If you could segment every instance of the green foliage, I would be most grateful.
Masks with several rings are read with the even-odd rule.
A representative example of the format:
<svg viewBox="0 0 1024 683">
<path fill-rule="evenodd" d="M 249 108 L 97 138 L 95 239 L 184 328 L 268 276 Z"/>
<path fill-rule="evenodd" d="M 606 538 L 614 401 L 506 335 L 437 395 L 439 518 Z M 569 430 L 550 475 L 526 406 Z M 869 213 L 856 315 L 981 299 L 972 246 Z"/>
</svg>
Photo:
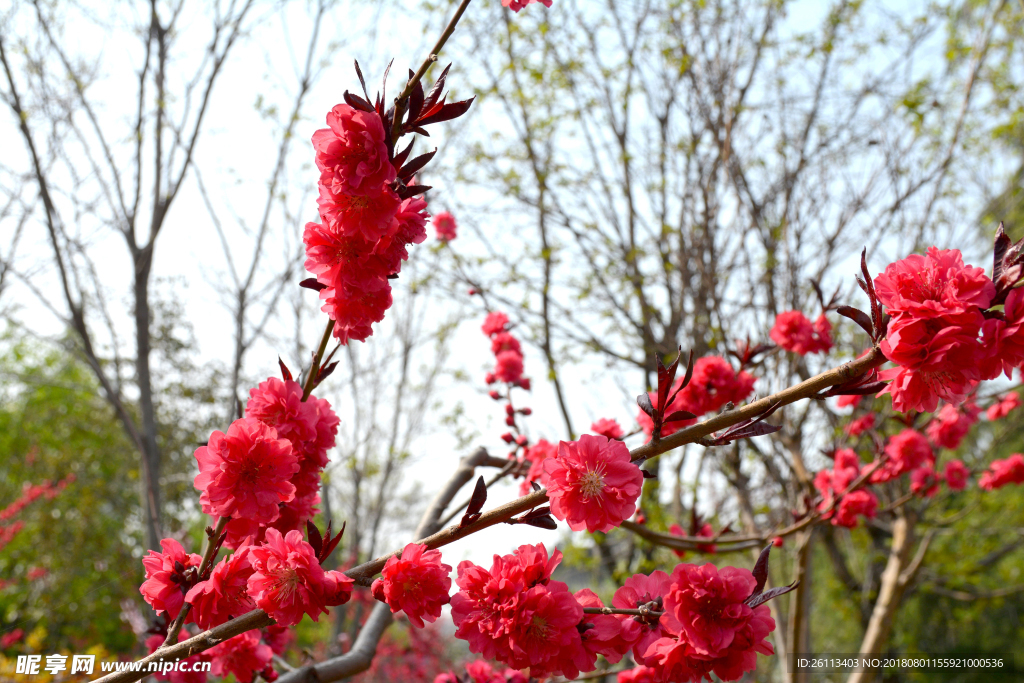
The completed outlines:
<svg viewBox="0 0 1024 683">
<path fill-rule="evenodd" d="M 138 458 L 109 406 L 99 397 L 90 371 L 59 350 L 41 348 L 37 342 L 7 338 L 0 360 L 0 374 L 4 379 L 0 402 L 0 500 L 5 506 L 20 496 L 23 484 L 59 481 L 72 473 L 76 480 L 52 501 L 43 497 L 24 509 L 18 517 L 26 525 L 13 541 L 0 551 L 0 578 L 11 583 L 0 594 L 0 630 L 7 632 L 21 627 L 26 633 L 44 631 L 46 646 L 54 651 L 63 647 L 82 648 L 100 643 L 113 651 L 129 651 L 136 638 L 120 617 L 122 601 L 136 601 L 143 570 L 138 558 L 142 555 Z M 46 569 L 46 575 L 34 581 L 26 577 L 32 568 Z"/>
</svg>

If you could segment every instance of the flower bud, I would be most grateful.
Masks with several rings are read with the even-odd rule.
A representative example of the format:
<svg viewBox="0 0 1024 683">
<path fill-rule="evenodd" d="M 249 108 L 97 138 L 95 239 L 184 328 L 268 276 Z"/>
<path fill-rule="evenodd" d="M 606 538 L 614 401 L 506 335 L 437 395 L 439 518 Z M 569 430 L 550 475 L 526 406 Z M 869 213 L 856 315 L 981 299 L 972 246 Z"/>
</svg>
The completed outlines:
<svg viewBox="0 0 1024 683">
<path fill-rule="evenodd" d="M 496 390 L 490 390 L 489 395 L 492 399 L 496 400 L 500 400 L 502 398 L 501 397 L 500 393 Z"/>
<path fill-rule="evenodd" d="M 514 416 L 510 415 L 508 417 L 507 415 L 505 422 L 507 426 L 515 426 L 515 420 Z"/>
<path fill-rule="evenodd" d="M 527 416 L 531 415 L 532 414 L 532 410 L 528 407 L 524 407 L 524 408 L 519 409 L 519 411 L 522 415 Z"/>
<path fill-rule="evenodd" d="M 512 434 L 508 432 L 505 433 L 501 435 L 501 437 L 506 443 L 511 443 L 515 440 Z"/>
</svg>

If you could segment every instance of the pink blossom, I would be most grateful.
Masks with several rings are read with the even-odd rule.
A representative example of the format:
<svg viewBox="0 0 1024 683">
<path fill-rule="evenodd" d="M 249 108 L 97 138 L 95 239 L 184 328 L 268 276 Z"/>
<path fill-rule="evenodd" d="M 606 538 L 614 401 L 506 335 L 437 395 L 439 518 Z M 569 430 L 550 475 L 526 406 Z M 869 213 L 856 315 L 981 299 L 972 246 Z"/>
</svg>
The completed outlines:
<svg viewBox="0 0 1024 683">
<path fill-rule="evenodd" d="M 363 341 L 372 334 L 372 324 L 382 321 L 386 312 L 392 303 L 391 286 L 386 284 L 384 288 L 376 291 L 369 291 L 348 286 L 326 288 L 320 292 L 320 299 L 325 303 L 320 309 L 336 322 L 333 334 L 341 343 L 346 344 L 351 340 Z"/>
<path fill-rule="evenodd" d="M 522 9 L 535 2 L 540 2 L 546 7 L 550 8 L 553 0 L 502 0 L 502 5 L 511 9 L 517 13 Z"/>
<path fill-rule="evenodd" d="M 987 319 L 983 324 L 983 337 L 988 357 L 983 364 L 983 379 L 993 379 L 1001 373 L 1010 378 L 1014 369 L 1024 364 L 1024 288 L 1018 287 L 1010 291 L 1005 301 L 1002 319 L 998 318 Z"/>
<path fill-rule="evenodd" d="M 969 401 L 960 409 L 948 404 L 944 405 L 933 418 L 926 428 L 927 435 L 935 445 L 952 450 L 958 448 L 974 423 L 978 420 L 978 409 Z"/>
<path fill-rule="evenodd" d="M 526 477 L 520 486 L 520 496 L 527 495 L 532 489 L 531 484 L 536 481 L 540 481 L 544 471 L 544 462 L 547 458 L 552 457 L 557 454 L 557 447 L 544 439 L 540 439 L 537 443 L 527 449 L 524 454 L 523 460 L 531 463 Z"/>
<path fill-rule="evenodd" d="M 664 411 L 667 415 L 679 410 L 687 411 L 699 416 L 718 410 L 730 402 L 737 404 L 743 401 L 752 391 L 757 378 L 744 371 L 737 373 L 725 359 L 717 356 L 708 356 L 694 361 L 694 370 L 690 383 L 677 394 L 675 398 Z M 662 437 L 667 436 L 695 422 L 695 420 L 684 420 L 670 423 L 662 428 Z M 653 421 L 641 410 L 637 417 L 638 422 L 649 437 L 653 431 Z M 672 387 L 673 393 L 680 387 L 683 379 L 681 376 Z M 657 392 L 650 392 L 650 397 L 653 405 L 657 403 Z"/>
<path fill-rule="evenodd" d="M 152 549 L 142 560 L 145 570 L 146 580 L 140 585 L 140 592 L 156 613 L 166 613 L 169 619 L 176 618 L 184 602 L 184 596 L 181 587 L 185 579 L 184 572 L 193 567 L 199 568 L 202 559 L 199 555 L 186 553 L 180 543 L 170 537 L 160 541 L 163 552 L 158 553 Z M 191 613 L 186 622 L 191 621 Z"/>
<path fill-rule="evenodd" d="M 288 480 L 300 468 L 289 441 L 278 438 L 275 429 L 254 418 L 243 418 L 232 422 L 226 434 L 215 430 L 211 435 L 207 446 L 200 447 L 195 453 L 200 472 L 195 479 L 195 487 L 202 492 L 203 511 L 208 514 L 249 519 L 262 523 L 273 522 L 279 515 L 278 504 L 293 500 L 296 487 Z"/>
<path fill-rule="evenodd" d="M 585 434 L 576 442 L 560 442 L 556 456 L 545 460 L 542 482 L 547 488 L 553 516 L 568 523 L 572 530 L 609 531 L 634 514 L 643 483 L 643 478 L 639 467 L 631 462 L 628 448 L 620 441 L 610 440 L 605 437 Z"/>
<path fill-rule="evenodd" d="M 373 244 L 388 233 L 401 205 L 401 198 L 387 185 L 369 188 L 366 194 L 355 195 L 339 192 L 332 188 L 321 184 L 317 201 L 322 220 L 328 224 L 332 230 L 344 236 L 357 236 Z"/>
<path fill-rule="evenodd" d="M 744 603 L 756 584 L 749 570 L 726 567 L 720 570 L 710 563 L 700 567 L 682 564 L 673 570 L 671 587 L 665 599 L 665 613 L 661 619 L 671 636 L 660 638 L 651 645 L 645 654 L 649 665 L 661 670 L 663 680 L 699 680 L 710 677 L 711 671 L 724 681 L 737 680 L 756 667 L 756 654 L 774 654 L 773 646 L 765 639 L 776 627 L 766 604 L 752 609 Z"/>
<path fill-rule="evenodd" d="M 446 242 L 455 239 L 457 235 L 457 225 L 454 216 L 448 212 L 441 212 L 434 216 L 432 222 L 436 232 L 437 239 Z"/>
<path fill-rule="evenodd" d="M 906 428 L 889 440 L 885 447 L 884 452 L 888 457 L 887 461 L 870 475 L 870 483 L 880 483 L 896 478 L 921 466 L 927 462 L 934 463 L 934 455 L 926 438 L 914 429 Z"/>
<path fill-rule="evenodd" d="M 232 673 L 239 682 L 246 683 L 253 681 L 256 675 L 266 669 L 270 664 L 274 653 L 269 646 L 260 642 L 260 635 L 258 631 L 249 631 L 222 642 L 207 652 L 212 659 L 211 674 L 224 677 Z"/>
<path fill-rule="evenodd" d="M 613 419 L 602 418 L 592 423 L 590 428 L 593 433 L 604 436 L 609 439 L 621 439 L 624 435 L 624 431 L 617 421 Z"/>
<path fill-rule="evenodd" d="M 498 677 L 493 668 L 488 662 L 478 659 L 466 664 L 465 667 L 467 674 L 474 683 L 495 683 L 495 681 L 500 681 L 504 683 L 504 677 Z"/>
<path fill-rule="evenodd" d="M 248 547 L 243 547 L 231 556 L 223 559 L 214 567 L 208 580 L 198 583 L 189 590 L 184 600 L 192 605 L 192 614 L 197 625 L 204 630 L 212 628 L 254 609 L 256 605 L 247 593 L 247 582 L 253 571 L 249 558 Z"/>
<path fill-rule="evenodd" d="M 522 376 L 524 368 L 522 354 L 515 351 L 501 351 L 496 356 L 495 376 L 502 382 L 513 383 L 517 382 Z"/>
<path fill-rule="evenodd" d="M 654 668 L 643 666 L 638 666 L 631 669 L 617 672 L 617 683 L 661 683 L 660 671 Z"/>
<path fill-rule="evenodd" d="M 376 113 L 359 111 L 346 104 L 338 104 L 326 115 L 328 129 L 317 130 L 311 138 L 316 151 L 315 160 L 321 172 L 320 182 L 349 194 L 364 194 L 396 179 L 396 171 L 389 159 L 386 136 L 381 119 Z"/>
<path fill-rule="evenodd" d="M 831 326 L 823 313 L 813 324 L 802 312 L 793 310 L 781 313 L 777 315 L 775 323 L 769 334 L 770 338 L 785 350 L 797 353 L 802 356 L 811 353 L 826 353 L 832 348 L 831 331 Z"/>
<path fill-rule="evenodd" d="M 875 426 L 875 416 L 872 412 L 865 415 L 850 422 L 844 427 L 844 431 L 847 435 L 855 437 L 871 429 Z"/>
<path fill-rule="evenodd" d="M 520 342 L 512 335 L 506 332 L 499 332 L 492 336 L 492 341 L 491 350 L 495 355 L 507 351 L 515 352 L 521 357 L 522 355 Z"/>
<path fill-rule="evenodd" d="M 994 490 L 1010 484 L 1024 484 L 1024 455 L 1018 453 L 1010 456 L 1004 460 L 994 460 L 991 464 L 989 469 L 982 474 L 979 480 L 979 487 L 985 490 Z"/>
<path fill-rule="evenodd" d="M 940 399 L 955 405 L 964 401 L 982 377 L 980 367 L 988 355 L 978 341 L 984 319 L 980 310 L 988 307 L 995 292 L 994 285 L 981 268 L 965 266 L 959 250 L 940 250 L 931 246 L 925 256 L 914 255 L 889 265 L 884 272 L 875 278 L 875 289 L 892 318 L 880 347 L 884 355 L 899 366 L 879 373 L 880 380 L 893 380 L 882 393 L 892 394 L 894 409 L 902 411 L 934 411 Z"/>
<path fill-rule="evenodd" d="M 944 478 L 950 490 L 956 491 L 960 491 L 966 488 L 967 481 L 971 473 L 961 460 L 952 460 L 946 464 L 944 472 Z"/>
<path fill-rule="evenodd" d="M 636 609 L 641 605 L 654 601 L 662 600 L 671 588 L 672 581 L 668 574 L 660 570 L 655 570 L 650 575 L 634 574 L 614 594 L 612 605 L 618 609 Z M 662 622 L 656 619 L 635 619 L 627 615 L 614 615 L 620 626 L 619 638 L 632 646 L 634 660 L 639 664 L 649 663 L 645 656 L 650 645 L 660 638 L 670 636 Z"/>
<path fill-rule="evenodd" d="M 988 420 L 992 421 L 1000 419 L 1006 416 L 1013 410 L 1021 405 L 1021 400 L 1018 392 L 1010 392 L 1001 397 L 999 401 L 990 405 L 986 411 L 986 416 Z"/>
<path fill-rule="evenodd" d="M 468 561 L 459 564 L 456 582 L 460 589 L 451 599 L 453 621 L 457 628 L 455 636 L 468 641 L 470 650 L 488 659 L 497 659 L 516 669 L 530 667 L 534 676 L 558 672 L 574 676 L 572 656 L 583 650 L 577 626 L 583 618 L 582 609 L 564 583 L 549 579 L 551 572 L 562 558 L 558 550 L 549 558 L 543 543 L 535 546 L 521 546 L 513 555 L 495 556 L 489 571 Z"/>
<path fill-rule="evenodd" d="M 381 572 L 381 576 L 372 583 L 372 591 L 375 599 L 387 603 L 393 612 L 404 611 L 412 624 L 418 628 L 424 628 L 424 621 L 433 622 L 440 616 L 442 605 L 448 604 L 451 581 L 448 575 L 452 568 L 448 565 L 441 563 L 441 553 L 437 550 L 428 550 L 425 545 L 410 543 L 403 550 L 400 557 L 390 557 Z"/>
<path fill-rule="evenodd" d="M 834 525 L 850 528 L 856 527 L 861 516 L 868 518 L 875 518 L 878 506 L 877 498 L 869 491 L 860 489 L 843 495 L 835 511 L 832 521 Z"/>
<path fill-rule="evenodd" d="M 351 594 L 353 580 L 337 572 L 324 572 L 316 558 L 312 547 L 304 541 L 300 532 L 294 529 L 283 536 L 277 529 L 269 528 L 263 545 L 250 549 L 250 559 L 254 572 L 248 579 L 247 588 L 259 608 L 265 611 L 280 625 L 291 625 L 299 622 L 305 612 L 316 622 L 320 613 L 327 613 L 326 606 L 346 603 Z"/>
<path fill-rule="evenodd" d="M 506 330 L 509 323 L 509 319 L 507 315 L 501 312 L 492 312 L 487 315 L 481 328 L 485 335 L 492 337 L 497 334 Z"/>
<path fill-rule="evenodd" d="M 864 397 L 863 395 L 839 395 L 836 402 L 837 408 L 844 408 L 858 405 Z"/>
<path fill-rule="evenodd" d="M 292 444 L 293 450 L 297 455 L 302 452 L 304 443 L 316 438 L 317 405 L 303 401 L 303 388 L 299 383 L 292 380 L 283 380 L 271 377 L 250 390 L 250 397 L 245 410 L 245 416 L 257 419 L 276 430 L 278 439 L 286 439 Z"/>
<path fill-rule="evenodd" d="M 916 495 L 927 497 L 932 497 L 938 492 L 939 484 L 938 476 L 930 462 L 910 472 L 911 492 Z"/>
</svg>

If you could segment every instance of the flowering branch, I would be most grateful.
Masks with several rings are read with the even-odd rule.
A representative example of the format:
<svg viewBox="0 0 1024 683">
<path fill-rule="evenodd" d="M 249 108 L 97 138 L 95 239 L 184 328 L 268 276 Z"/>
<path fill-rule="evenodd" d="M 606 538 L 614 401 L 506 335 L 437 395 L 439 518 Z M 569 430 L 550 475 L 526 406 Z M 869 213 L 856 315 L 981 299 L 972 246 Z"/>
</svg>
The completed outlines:
<svg viewBox="0 0 1024 683">
<path fill-rule="evenodd" d="M 329 319 L 318 348 L 315 354 L 303 387 L 302 401 L 306 401 L 317 384 L 320 371 L 320 366 L 328 344 L 335 326 L 335 320 Z"/>
<path fill-rule="evenodd" d="M 214 558 L 221 547 L 225 538 L 224 530 L 230 520 L 229 516 L 217 519 L 216 528 L 207 527 L 207 545 L 200 565 L 196 575 L 198 580 L 203 580 Z M 180 631 L 183 626 L 192 606 L 189 602 L 185 602 L 177 616 L 168 628 L 167 636 L 161 648 L 167 647 L 175 642 Z M 187 588 L 183 586 L 182 590 L 186 592 Z"/>
<path fill-rule="evenodd" d="M 405 113 L 408 101 L 416 86 L 433 63 L 437 61 L 438 55 L 443 47 L 454 31 L 460 19 L 470 4 L 471 0 L 462 0 L 458 8 L 432 49 L 428 56 L 409 80 L 395 101 L 391 136 L 392 144 L 396 145 L 399 138 L 402 134 L 402 119 Z"/>
</svg>

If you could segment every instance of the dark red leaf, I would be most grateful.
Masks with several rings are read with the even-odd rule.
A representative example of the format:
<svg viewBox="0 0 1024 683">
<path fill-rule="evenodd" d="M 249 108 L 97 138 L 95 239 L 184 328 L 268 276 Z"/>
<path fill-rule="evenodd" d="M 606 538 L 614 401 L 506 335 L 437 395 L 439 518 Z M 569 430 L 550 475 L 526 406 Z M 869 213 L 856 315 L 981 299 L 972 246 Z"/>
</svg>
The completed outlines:
<svg viewBox="0 0 1024 683">
<path fill-rule="evenodd" d="M 426 137 L 429 137 L 429 132 L 422 128 L 418 126 L 412 126 L 405 129 L 404 128 L 404 132 L 410 132 L 417 133 Z"/>
<path fill-rule="evenodd" d="M 424 102 L 424 92 L 421 79 L 415 84 L 408 103 L 408 121 L 414 121 L 421 113 Z M 410 68 L 409 75 L 409 81 L 414 77 L 414 73 Z"/>
<path fill-rule="evenodd" d="M 754 608 L 774 598 L 790 592 L 796 589 L 799 585 L 799 581 L 795 581 L 787 586 L 777 587 L 751 597 L 744 603 L 753 608 Z"/>
<path fill-rule="evenodd" d="M 687 411 L 675 411 L 666 417 L 663 422 L 665 424 L 676 421 L 693 419 L 697 417 L 695 414 Z"/>
<path fill-rule="evenodd" d="M 283 379 L 286 381 L 291 381 L 293 378 L 292 374 L 288 368 L 283 362 L 279 355 L 278 361 L 282 374 Z"/>
<path fill-rule="evenodd" d="M 446 78 L 452 64 L 448 64 L 443 70 L 441 74 L 424 99 L 423 108 L 430 110 L 433 107 L 440 97 L 444 87 Z"/>
<path fill-rule="evenodd" d="M 318 385 L 322 382 L 333 373 L 337 366 L 340 361 L 336 361 L 321 368 L 314 383 Z"/>
<path fill-rule="evenodd" d="M 402 151 L 396 154 L 392 161 L 393 165 L 396 169 L 400 169 L 410 154 L 414 141 L 411 141 L 407 147 Z"/>
<path fill-rule="evenodd" d="M 649 394 L 645 392 L 637 396 L 637 404 L 648 416 L 653 418 L 654 414 L 654 409 L 650 400 Z"/>
<path fill-rule="evenodd" d="M 345 91 L 343 95 L 345 102 L 354 108 L 366 112 L 373 112 L 376 110 L 369 102 L 358 96 Z"/>
<path fill-rule="evenodd" d="M 415 173 L 422 169 L 436 154 L 437 147 L 431 152 L 423 154 L 411 160 L 399 169 L 399 178 L 405 181 L 412 177 Z"/>
<path fill-rule="evenodd" d="M 310 545 L 313 549 L 316 556 L 319 556 L 323 546 L 323 539 L 319 531 L 312 520 L 307 520 L 306 524 L 307 530 L 307 538 Z"/>
<path fill-rule="evenodd" d="M 645 469 L 641 469 L 641 472 L 644 479 L 656 479 L 658 478 L 656 473 Z"/>
<path fill-rule="evenodd" d="M 318 292 L 323 290 L 327 288 L 327 285 L 322 284 L 315 278 L 307 278 L 299 283 L 300 287 L 310 289 Z"/>
<path fill-rule="evenodd" d="M 874 332 L 871 318 L 867 314 L 860 310 L 849 306 L 841 306 L 836 309 L 839 314 L 852 320 L 868 333 L 874 339 Z"/>
<path fill-rule="evenodd" d="M 479 476 L 469 503 L 467 509 L 467 513 L 477 513 L 481 511 L 487 499 L 487 490 L 485 481 L 483 476 Z"/>
<path fill-rule="evenodd" d="M 336 536 L 332 539 L 329 536 L 320 554 L 319 559 L 321 563 L 327 559 L 334 551 L 342 539 L 347 523 L 343 522 L 342 527 Z"/>
<path fill-rule="evenodd" d="M 769 555 L 773 544 L 770 544 L 763 549 L 758 558 L 752 571 L 753 576 L 757 582 L 755 588 L 750 597 L 754 597 L 762 592 L 768 577 Z"/>
<path fill-rule="evenodd" d="M 366 87 L 364 78 L 357 60 L 354 61 L 355 69 L 356 73 L 367 101 L 371 99 L 368 94 Z"/>
<path fill-rule="evenodd" d="M 557 522 L 549 515 L 545 515 L 545 516 L 523 521 L 523 523 L 540 528 L 551 530 L 557 530 Z"/>
<path fill-rule="evenodd" d="M 411 186 L 407 186 L 402 188 L 397 191 L 398 196 L 402 199 L 406 199 L 424 193 L 432 188 L 432 186 L 418 185 L 413 185 Z"/>
<path fill-rule="evenodd" d="M 419 126 L 424 126 L 435 123 L 451 120 L 459 117 L 466 113 L 475 99 L 474 97 L 467 100 L 446 104 L 436 113 L 430 116 L 418 119 L 415 123 Z"/>
</svg>

